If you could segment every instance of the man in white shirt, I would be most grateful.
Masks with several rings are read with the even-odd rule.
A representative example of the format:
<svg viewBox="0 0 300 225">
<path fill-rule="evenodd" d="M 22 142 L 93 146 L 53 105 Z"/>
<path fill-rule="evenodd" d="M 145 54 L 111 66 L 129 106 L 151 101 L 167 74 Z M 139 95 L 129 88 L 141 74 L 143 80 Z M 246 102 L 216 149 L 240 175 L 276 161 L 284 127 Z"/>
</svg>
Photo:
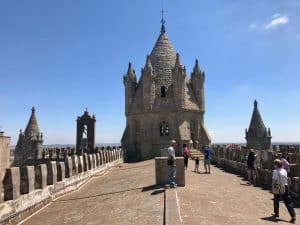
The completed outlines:
<svg viewBox="0 0 300 225">
<path fill-rule="evenodd" d="M 296 216 L 295 211 L 293 207 L 293 204 L 289 191 L 287 176 L 287 172 L 286 170 L 282 168 L 282 164 L 281 160 L 277 159 L 275 159 L 273 164 L 274 168 L 272 178 L 272 186 L 278 184 L 282 187 L 284 188 L 285 192 L 282 194 L 274 194 L 274 203 L 273 201 L 274 207 L 274 215 L 275 217 L 279 217 L 279 202 L 282 198 L 288 211 L 291 217 L 290 223 L 295 223 L 296 219 Z"/>
<path fill-rule="evenodd" d="M 176 160 L 175 151 L 174 147 L 176 146 L 176 142 L 175 140 L 171 140 L 170 142 L 170 146 L 168 148 L 168 157 L 169 177 L 169 182 L 172 188 L 178 187 L 175 181 L 176 175 Z"/>
</svg>

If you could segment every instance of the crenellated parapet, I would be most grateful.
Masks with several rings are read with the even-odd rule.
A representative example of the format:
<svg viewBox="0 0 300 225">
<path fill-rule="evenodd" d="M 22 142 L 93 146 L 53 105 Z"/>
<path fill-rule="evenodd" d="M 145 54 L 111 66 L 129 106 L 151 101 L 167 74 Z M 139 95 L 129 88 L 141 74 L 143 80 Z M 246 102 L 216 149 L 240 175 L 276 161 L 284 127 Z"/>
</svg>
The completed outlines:
<svg viewBox="0 0 300 225">
<path fill-rule="evenodd" d="M 290 177 L 291 175 L 291 184 L 290 182 L 291 190 L 300 195 L 300 145 L 289 148 L 292 151 L 287 151 L 287 146 L 282 146 L 285 148 L 278 148 L 278 146 L 273 146 L 273 150 L 256 150 L 255 152 L 256 156 L 255 165 L 257 176 L 257 185 L 265 186 L 270 188 L 272 179 L 273 162 L 276 158 L 280 158 L 283 152 L 289 157 L 290 163 L 295 165 L 291 166 Z M 222 168 L 226 170 L 246 176 L 247 170 L 247 166 L 246 162 L 250 149 L 243 146 L 235 145 L 212 145 L 212 159 L 213 163 Z"/>
<path fill-rule="evenodd" d="M 123 152 L 121 148 L 106 146 L 108 147 L 98 148 L 96 153 L 90 154 L 84 153 L 83 155 L 69 154 L 73 150 L 70 148 L 49 148 L 43 149 L 44 153 L 49 152 L 48 156 L 53 153 L 51 157 L 56 157 L 64 156 L 64 160 L 50 160 L 43 163 L 32 166 L 12 167 L 5 170 L 4 177 L 0 184 L 0 208 L 6 210 L 0 210 L 0 224 L 16 223 L 21 221 L 28 212 L 34 209 L 36 210 L 49 202 L 54 198 L 78 188 L 88 179 L 98 173 L 123 162 Z"/>
</svg>

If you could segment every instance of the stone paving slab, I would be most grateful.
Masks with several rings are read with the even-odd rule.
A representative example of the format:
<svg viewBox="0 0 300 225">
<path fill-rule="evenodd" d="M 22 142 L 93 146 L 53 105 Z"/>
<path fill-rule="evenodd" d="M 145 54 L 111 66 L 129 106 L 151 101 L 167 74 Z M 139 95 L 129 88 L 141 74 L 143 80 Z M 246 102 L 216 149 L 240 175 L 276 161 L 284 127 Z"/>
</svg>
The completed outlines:
<svg viewBox="0 0 300 225">
<path fill-rule="evenodd" d="M 190 161 L 188 170 L 186 172 L 186 186 L 183 188 L 177 188 L 178 200 L 182 219 L 182 223 L 178 219 L 176 224 L 219 225 L 251 225 L 284 224 L 289 224 L 290 217 L 283 203 L 280 203 L 280 220 L 272 221 L 270 217 L 273 212 L 273 195 L 268 191 L 261 188 L 247 185 L 244 179 L 236 175 L 228 173 L 216 167 L 212 167 L 212 174 L 206 174 L 202 173 L 198 174 L 193 172 L 194 166 L 194 161 Z M 299 218 L 300 209 L 296 207 L 296 213 Z M 203 162 L 200 165 L 200 171 L 203 172 Z M 175 190 L 167 190 L 167 194 L 171 191 L 175 192 Z"/>
<path fill-rule="evenodd" d="M 108 173 L 102 176 L 95 177 L 79 190 L 56 200 L 47 207 L 23 223 L 25 225 L 33 225 L 42 224 L 46 225 L 59 224 L 85 225 L 100 224 L 118 225 L 141 224 L 163 224 L 163 214 L 164 190 L 154 186 L 155 179 L 154 172 L 154 160 L 133 164 L 123 164 L 119 167 L 115 167 L 109 170 Z"/>
</svg>

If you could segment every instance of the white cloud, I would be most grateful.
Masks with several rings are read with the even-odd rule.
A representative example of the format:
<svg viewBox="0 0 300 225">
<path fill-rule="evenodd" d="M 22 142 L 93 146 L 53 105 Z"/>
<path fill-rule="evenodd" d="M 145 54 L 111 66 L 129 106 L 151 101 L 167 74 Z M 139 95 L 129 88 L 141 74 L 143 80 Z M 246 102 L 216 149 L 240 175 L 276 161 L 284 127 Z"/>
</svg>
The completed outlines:
<svg viewBox="0 0 300 225">
<path fill-rule="evenodd" d="M 253 23 L 251 24 L 247 27 L 251 30 L 255 30 L 257 27 L 257 25 Z"/>
<path fill-rule="evenodd" d="M 267 30 L 272 29 L 276 29 L 278 26 L 286 24 L 289 22 L 289 17 L 286 15 L 282 15 L 278 13 L 277 13 L 272 16 L 272 20 L 268 22 L 265 26 L 266 31 Z"/>
<path fill-rule="evenodd" d="M 300 39 L 300 34 L 298 34 L 297 33 L 296 38 Z"/>
</svg>

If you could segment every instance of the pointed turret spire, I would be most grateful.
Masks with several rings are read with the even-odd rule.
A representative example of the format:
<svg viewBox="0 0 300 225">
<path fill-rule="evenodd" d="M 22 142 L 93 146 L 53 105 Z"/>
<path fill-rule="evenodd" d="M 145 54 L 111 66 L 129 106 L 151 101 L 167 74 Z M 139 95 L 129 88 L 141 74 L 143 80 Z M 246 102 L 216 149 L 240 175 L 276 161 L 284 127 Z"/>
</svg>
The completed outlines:
<svg viewBox="0 0 300 225">
<path fill-rule="evenodd" d="M 132 69 L 132 65 L 131 62 L 129 62 L 128 67 L 128 69 L 126 75 L 124 77 L 124 81 L 127 80 L 131 80 L 136 81 L 136 77 L 134 69 Z"/>
<path fill-rule="evenodd" d="M 28 138 L 36 138 L 39 133 L 40 133 L 36 117 L 35 113 L 35 109 L 36 108 L 32 107 L 32 112 L 26 128 L 25 131 L 25 136 Z"/>
<path fill-rule="evenodd" d="M 146 61 L 144 69 L 147 70 L 151 70 L 152 71 L 153 70 L 150 57 L 151 56 L 147 55 Z"/>
<path fill-rule="evenodd" d="M 250 123 L 248 130 L 247 134 L 246 132 L 247 147 L 251 148 L 260 149 L 269 149 L 270 145 L 271 135 L 270 129 L 267 129 L 263 122 L 261 115 L 258 109 L 258 105 L 257 100 L 254 100 L 254 107 Z"/>
<path fill-rule="evenodd" d="M 248 130 L 256 133 L 257 134 L 264 134 L 266 128 L 263 122 L 262 118 L 258 109 L 258 104 L 256 100 L 254 102 L 254 107 L 250 124 Z"/>
<path fill-rule="evenodd" d="M 200 67 L 198 61 L 198 59 L 195 60 L 195 65 L 193 69 L 193 72 L 196 76 L 196 74 L 200 74 L 201 72 Z"/>
<path fill-rule="evenodd" d="M 180 61 L 180 56 L 178 52 L 176 55 L 175 67 L 176 69 L 176 67 L 179 68 L 177 67 L 182 68 L 182 65 Z"/>
<path fill-rule="evenodd" d="M 254 109 L 257 109 L 257 105 L 258 105 L 256 98 L 254 101 Z"/>
</svg>

